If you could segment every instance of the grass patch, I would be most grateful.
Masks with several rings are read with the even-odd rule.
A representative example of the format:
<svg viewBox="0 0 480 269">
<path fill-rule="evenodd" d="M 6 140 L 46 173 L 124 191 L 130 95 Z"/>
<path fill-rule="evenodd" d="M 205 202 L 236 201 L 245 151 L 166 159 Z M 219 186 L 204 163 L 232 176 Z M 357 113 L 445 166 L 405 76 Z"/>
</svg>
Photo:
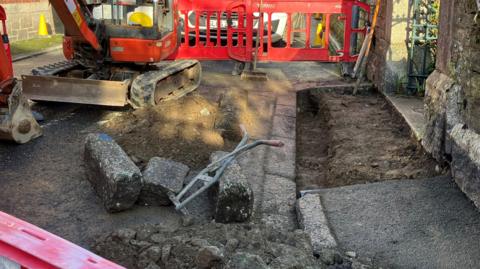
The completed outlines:
<svg viewBox="0 0 480 269">
<path fill-rule="evenodd" d="M 41 38 L 36 38 L 27 40 L 17 41 L 11 43 L 12 55 L 16 56 L 24 54 L 28 54 L 38 52 L 62 44 L 63 39 L 63 35 L 53 35 L 53 36 Z"/>
</svg>

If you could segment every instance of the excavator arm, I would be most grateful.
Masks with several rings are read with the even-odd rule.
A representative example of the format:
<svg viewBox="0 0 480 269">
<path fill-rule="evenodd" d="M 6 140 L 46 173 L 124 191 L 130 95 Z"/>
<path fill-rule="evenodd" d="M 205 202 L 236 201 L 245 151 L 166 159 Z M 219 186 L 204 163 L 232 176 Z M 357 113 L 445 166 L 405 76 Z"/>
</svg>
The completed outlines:
<svg viewBox="0 0 480 269">
<path fill-rule="evenodd" d="M 78 41 L 82 41 L 87 43 L 93 48 L 97 51 L 101 51 L 102 47 L 99 42 L 97 36 L 93 30 L 89 28 L 89 23 L 92 19 L 90 15 L 88 10 L 84 10 L 77 0 L 50 0 L 51 4 L 57 13 L 65 28 L 66 35 Z"/>
</svg>

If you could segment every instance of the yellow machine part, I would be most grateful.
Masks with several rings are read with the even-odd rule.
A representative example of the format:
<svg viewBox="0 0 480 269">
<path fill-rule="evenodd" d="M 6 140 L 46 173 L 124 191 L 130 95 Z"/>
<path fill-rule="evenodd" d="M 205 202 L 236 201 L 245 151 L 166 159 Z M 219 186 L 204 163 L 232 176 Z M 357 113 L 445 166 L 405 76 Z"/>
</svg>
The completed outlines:
<svg viewBox="0 0 480 269">
<path fill-rule="evenodd" d="M 325 45 L 325 40 L 324 31 L 326 27 L 326 16 L 323 15 L 319 13 L 316 13 L 314 16 L 315 20 L 317 20 L 319 21 L 317 25 L 316 33 L 315 38 L 312 45 L 315 47 L 324 47 Z"/>
<path fill-rule="evenodd" d="M 146 14 L 142 12 L 133 12 L 130 16 L 128 20 L 129 20 L 129 23 L 133 24 L 140 25 L 143 27 L 153 27 L 153 21 L 151 17 Z"/>
</svg>

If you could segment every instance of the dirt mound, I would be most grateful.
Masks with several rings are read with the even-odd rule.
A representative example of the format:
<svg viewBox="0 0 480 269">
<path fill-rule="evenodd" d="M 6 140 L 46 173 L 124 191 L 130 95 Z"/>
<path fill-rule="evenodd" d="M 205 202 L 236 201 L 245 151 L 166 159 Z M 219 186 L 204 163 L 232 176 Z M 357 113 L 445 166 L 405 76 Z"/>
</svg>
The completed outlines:
<svg viewBox="0 0 480 269">
<path fill-rule="evenodd" d="M 137 164 L 144 166 L 150 158 L 157 156 L 172 159 L 186 164 L 193 169 L 199 169 L 206 165 L 211 152 L 220 150 L 231 151 L 237 142 L 221 137 L 225 130 L 215 129 L 216 121 L 222 118 L 217 104 L 199 96 L 193 95 L 176 100 L 163 103 L 159 106 L 143 108 L 137 110 L 119 114 L 110 119 L 102 126 L 104 131 L 114 137 L 118 142 Z"/>
<path fill-rule="evenodd" d="M 225 268 L 233 269 L 266 268 L 351 268 L 353 263 L 359 263 L 343 256 L 336 252 L 327 255 L 319 259 L 313 256 L 309 238 L 301 229 L 293 232 L 285 232 L 251 224 L 206 224 L 208 225 L 176 228 L 167 228 L 149 225 L 134 230 L 130 229 L 122 229 L 106 236 L 97 242 L 93 249 L 97 253 L 128 268 Z M 361 268 L 372 268 L 370 267 L 357 267 Z"/>
</svg>

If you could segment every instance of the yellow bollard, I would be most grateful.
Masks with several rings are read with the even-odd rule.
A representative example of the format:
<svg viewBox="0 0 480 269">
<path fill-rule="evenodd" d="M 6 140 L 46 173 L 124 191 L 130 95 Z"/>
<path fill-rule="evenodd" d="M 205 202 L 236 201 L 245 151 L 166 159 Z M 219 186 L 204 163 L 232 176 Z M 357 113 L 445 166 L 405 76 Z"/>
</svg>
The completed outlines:
<svg viewBox="0 0 480 269">
<path fill-rule="evenodd" d="M 38 28 L 38 35 L 41 36 L 49 36 L 46 20 L 44 14 L 41 14 L 40 16 Z"/>
</svg>

